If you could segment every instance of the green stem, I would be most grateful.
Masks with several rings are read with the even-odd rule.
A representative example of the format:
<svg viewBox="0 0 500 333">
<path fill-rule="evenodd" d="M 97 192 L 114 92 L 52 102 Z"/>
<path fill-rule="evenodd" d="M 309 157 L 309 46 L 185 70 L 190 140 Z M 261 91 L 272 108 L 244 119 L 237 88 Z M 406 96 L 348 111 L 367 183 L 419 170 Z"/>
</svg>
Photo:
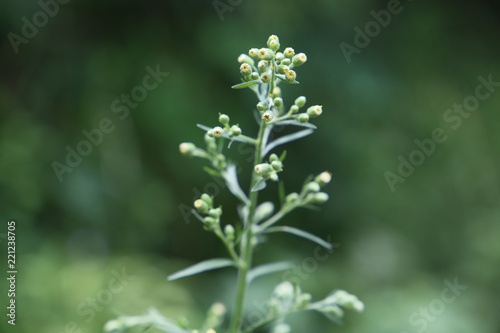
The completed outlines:
<svg viewBox="0 0 500 333">
<path fill-rule="evenodd" d="M 238 276 L 236 297 L 233 316 L 232 316 L 229 329 L 229 333 L 239 333 L 242 324 L 244 304 L 247 287 L 248 287 L 247 278 L 248 273 L 252 265 L 253 249 L 252 241 L 253 235 L 252 231 L 254 222 L 254 216 L 258 201 L 258 191 L 254 192 L 250 191 L 250 202 L 247 223 L 242 235 L 240 251 L 240 260 Z M 255 152 L 254 165 L 260 164 L 263 161 L 261 156 L 263 139 L 266 124 L 263 120 L 260 125 L 259 132 L 257 139 Z M 252 189 L 256 184 L 259 178 L 257 174 L 253 173 L 250 189 Z"/>
</svg>

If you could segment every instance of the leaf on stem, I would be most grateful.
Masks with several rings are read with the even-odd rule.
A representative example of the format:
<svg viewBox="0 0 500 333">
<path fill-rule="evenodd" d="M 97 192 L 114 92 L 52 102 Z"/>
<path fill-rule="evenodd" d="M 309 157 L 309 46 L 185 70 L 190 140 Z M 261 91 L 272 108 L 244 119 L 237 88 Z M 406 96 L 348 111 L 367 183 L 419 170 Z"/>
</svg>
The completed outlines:
<svg viewBox="0 0 500 333">
<path fill-rule="evenodd" d="M 250 190 L 253 192 L 257 192 L 262 190 L 266 188 L 267 184 L 266 185 L 266 180 L 264 178 L 260 177 L 260 179 L 256 182 L 255 186 Z"/>
<path fill-rule="evenodd" d="M 201 273 L 206 271 L 228 267 L 235 266 L 234 261 L 226 258 L 214 258 L 207 260 L 203 261 L 170 275 L 167 277 L 168 281 L 171 281 L 189 276 Z"/>
<path fill-rule="evenodd" d="M 254 81 L 249 81 L 234 85 L 230 88 L 236 89 L 240 89 L 256 85 L 260 83 L 262 81 L 258 80 L 252 80 Z"/>
<path fill-rule="evenodd" d="M 247 278 L 248 283 L 250 283 L 255 279 L 262 276 L 290 269 L 293 267 L 293 263 L 288 261 L 280 261 L 282 262 L 277 262 L 265 264 L 256 267 L 251 270 L 248 275 Z"/>
<path fill-rule="evenodd" d="M 267 155 L 271 150 L 279 146 L 299 139 L 309 135 L 315 132 L 311 129 L 306 129 L 294 133 L 283 136 L 273 141 L 266 145 L 267 146 L 263 149 L 262 156 L 263 156 Z"/>
<path fill-rule="evenodd" d="M 333 248 L 332 244 L 329 243 L 321 238 L 310 233 L 306 231 L 296 228 L 288 226 L 276 226 L 265 230 L 264 232 L 268 233 L 277 232 L 284 232 L 288 233 L 304 238 L 317 244 L 329 250 Z"/>
<path fill-rule="evenodd" d="M 274 205 L 272 202 L 266 201 L 268 202 L 264 202 L 257 207 L 255 213 L 254 219 L 254 223 L 258 223 L 272 215 L 274 211 Z"/>
<path fill-rule="evenodd" d="M 279 120 L 275 122 L 272 122 L 273 125 L 278 126 L 282 126 L 291 125 L 296 126 L 305 127 L 313 129 L 318 129 L 316 128 L 318 127 L 313 124 L 308 122 L 306 123 L 302 123 L 295 119 L 286 119 L 284 120 Z"/>
<path fill-rule="evenodd" d="M 235 164 L 234 163 L 230 163 L 226 169 L 224 173 L 224 177 L 229 190 L 234 196 L 238 198 L 246 205 L 248 204 L 249 200 L 245 193 L 241 188 L 238 181 L 237 174 L 237 168 Z"/>
</svg>

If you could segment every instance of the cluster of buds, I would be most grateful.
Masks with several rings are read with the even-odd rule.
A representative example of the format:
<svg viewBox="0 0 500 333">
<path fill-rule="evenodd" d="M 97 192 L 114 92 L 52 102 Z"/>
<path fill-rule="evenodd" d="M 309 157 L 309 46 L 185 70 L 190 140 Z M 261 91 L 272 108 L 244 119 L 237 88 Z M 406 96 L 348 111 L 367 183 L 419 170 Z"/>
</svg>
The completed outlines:
<svg viewBox="0 0 500 333">
<path fill-rule="evenodd" d="M 204 225 L 206 230 L 214 230 L 220 223 L 220 218 L 222 215 L 222 207 L 214 208 L 213 203 L 213 199 L 209 194 L 203 193 L 200 198 L 194 201 L 194 206 L 198 213 L 204 215 L 203 220 Z"/>
<path fill-rule="evenodd" d="M 271 154 L 269 158 L 269 163 L 263 163 L 255 165 L 254 169 L 257 174 L 266 180 L 270 179 L 277 182 L 279 178 L 278 175 L 279 172 L 283 171 L 283 163 L 281 159 L 275 154 Z"/>
<path fill-rule="evenodd" d="M 354 311 L 357 312 L 362 312 L 364 309 L 364 303 L 358 299 L 358 297 L 347 292 L 343 290 L 337 290 L 332 294 L 321 301 L 312 303 L 308 306 L 308 309 L 316 310 L 322 313 L 334 321 L 338 321 L 343 318 L 344 314 L 344 310 Z"/>
<path fill-rule="evenodd" d="M 331 173 L 325 171 L 318 175 L 311 181 L 305 184 L 302 190 L 301 194 L 294 192 L 287 195 L 285 199 L 285 204 L 295 206 L 299 205 L 314 204 L 320 204 L 324 203 L 329 200 L 329 196 L 326 192 L 321 192 L 321 188 L 327 185 L 331 180 Z"/>
<path fill-rule="evenodd" d="M 275 35 L 271 35 L 268 39 L 267 43 L 267 47 L 261 48 L 250 48 L 248 55 L 242 54 L 238 59 L 240 66 L 240 71 L 246 81 L 258 80 L 263 83 L 268 83 L 273 79 L 274 75 L 278 78 L 289 83 L 298 83 L 296 80 L 297 74 L 292 68 L 297 67 L 303 64 L 307 61 L 307 56 L 303 53 L 296 54 L 293 48 L 289 47 L 285 48 L 283 52 L 279 52 L 280 46 L 279 38 Z"/>
<path fill-rule="evenodd" d="M 312 298 L 311 294 L 307 293 L 303 293 L 300 287 L 296 285 L 294 286 L 290 281 L 285 281 L 276 286 L 269 301 L 271 312 L 274 312 L 276 314 L 281 314 L 295 310 L 299 310 L 306 309 L 309 305 Z"/>
<path fill-rule="evenodd" d="M 237 125 L 230 125 L 230 119 L 228 115 L 224 114 L 219 114 L 219 123 L 223 126 L 216 126 L 212 129 L 207 132 L 207 134 L 211 137 L 219 138 L 224 136 L 226 133 L 228 137 L 231 138 L 239 136 L 242 132 L 241 128 Z"/>
</svg>

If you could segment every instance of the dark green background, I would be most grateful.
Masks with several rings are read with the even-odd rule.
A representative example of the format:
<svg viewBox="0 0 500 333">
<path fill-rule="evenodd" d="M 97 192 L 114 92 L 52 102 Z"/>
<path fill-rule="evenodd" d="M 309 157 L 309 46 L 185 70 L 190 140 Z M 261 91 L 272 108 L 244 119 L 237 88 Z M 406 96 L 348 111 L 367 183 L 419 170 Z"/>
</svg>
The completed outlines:
<svg viewBox="0 0 500 333">
<path fill-rule="evenodd" d="M 196 122 L 214 126 L 219 112 L 227 113 L 248 135 L 256 132 L 252 111 L 256 102 L 251 91 L 229 89 L 240 80 L 237 57 L 251 47 L 263 47 L 270 33 L 279 35 L 283 47 L 290 46 L 308 55 L 308 63 L 297 69 L 300 86 L 283 86 L 287 106 L 299 95 L 306 95 L 310 104 L 323 104 L 324 114 L 313 122 L 320 126 L 315 135 L 290 145 L 283 175 L 288 191 L 299 190 L 305 176 L 327 170 L 333 171 L 333 182 L 327 189 L 332 199 L 318 212 L 300 211 L 285 222 L 327 238 L 341 246 L 301 283 L 317 300 L 339 287 L 357 295 L 367 304 L 364 314 L 348 314 L 343 326 L 337 327 L 318 314 L 300 314 L 291 318 L 298 332 L 443 333 L 498 332 L 500 262 L 499 151 L 500 91 L 493 92 L 455 131 L 442 119 L 446 111 L 475 93 L 479 75 L 500 82 L 500 9 L 497 2 L 402 1 L 402 11 L 347 64 L 338 44 L 353 43 L 356 26 L 363 28 L 372 18 L 370 11 L 387 9 L 387 1 L 243 1 L 220 18 L 211 1 L 72 1 L 61 6 L 55 16 L 15 52 L 7 36 L 9 32 L 21 34 L 24 16 L 30 20 L 41 9 L 36 1 L 4 1 L 0 6 L 1 57 L 0 106 L 0 202 L 2 258 L 6 257 L 5 237 L 7 220 L 17 221 L 17 326 L 8 326 L 3 309 L 0 326 L 3 332 L 99 332 L 104 323 L 120 314 L 142 314 L 152 305 L 171 318 L 186 316 L 196 325 L 213 300 L 232 304 L 235 274 L 229 270 L 209 273 L 176 282 L 165 282 L 166 275 L 194 262 L 225 254 L 222 246 L 193 219 L 187 224 L 178 208 L 192 204 L 195 194 L 214 180 L 200 170 L 205 163 L 180 156 L 177 145 L 185 140 L 201 144 L 203 133 L 195 127 Z M 81 131 L 97 128 L 102 118 L 110 118 L 116 128 L 59 183 L 51 165 L 55 161 L 64 163 L 67 145 L 73 148 L 85 138 Z M 397 172 L 400 154 L 406 159 L 417 147 L 414 141 L 428 139 L 435 128 L 443 128 L 449 137 L 402 183 L 397 184 L 393 193 L 384 178 L 385 171 Z M 290 258 L 300 267 L 308 257 L 314 257 L 315 245 L 292 236 L 276 235 L 256 253 L 256 263 Z M 148 67 L 158 66 L 171 74 L 122 120 L 111 109 L 112 102 L 141 83 Z M 408 320 L 413 313 L 439 299 L 446 282 L 456 279 L 468 288 L 423 330 L 423 324 L 413 325 Z M 114 272 L 124 269 L 135 278 L 93 315 L 81 315 L 88 299 L 107 289 Z M 282 277 L 278 274 L 255 283 L 249 309 L 263 301 Z M 226 224 L 236 222 L 235 200 L 222 189 L 216 199 L 224 207 Z M 234 147 L 229 153 L 243 165 L 249 154 Z M 251 165 L 243 167 L 242 182 L 247 187 Z M 6 280 L 1 278 L 2 306 L 4 309 Z"/>
</svg>

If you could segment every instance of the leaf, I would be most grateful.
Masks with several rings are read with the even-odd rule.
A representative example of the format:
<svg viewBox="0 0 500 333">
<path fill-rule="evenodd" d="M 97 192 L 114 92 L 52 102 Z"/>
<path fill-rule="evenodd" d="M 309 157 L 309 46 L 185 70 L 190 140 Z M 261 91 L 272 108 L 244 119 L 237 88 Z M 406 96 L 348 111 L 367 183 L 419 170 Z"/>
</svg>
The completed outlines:
<svg viewBox="0 0 500 333">
<path fill-rule="evenodd" d="M 210 175 L 218 177 L 220 176 L 219 171 L 216 170 L 206 166 L 203 169 L 204 171 Z"/>
<path fill-rule="evenodd" d="M 284 161 L 287 155 L 287 151 L 285 149 L 280 156 L 279 159 L 282 163 Z"/>
<path fill-rule="evenodd" d="M 286 193 L 285 186 L 283 181 L 281 181 L 280 180 L 278 189 L 279 191 L 279 197 L 281 206 L 283 206 L 286 200 Z"/>
<path fill-rule="evenodd" d="M 321 238 L 303 230 L 296 228 L 288 226 L 275 226 L 277 227 L 272 227 L 264 231 L 267 233 L 278 232 L 284 232 L 288 233 L 304 238 L 313 242 L 329 250 L 333 248 L 332 244 L 331 244 L 327 242 Z"/>
<path fill-rule="evenodd" d="M 234 85 L 230 88 L 236 89 L 240 89 L 248 87 L 259 84 L 262 81 L 258 80 L 252 80 L 254 81 L 249 81 Z"/>
<path fill-rule="evenodd" d="M 166 318 L 157 311 L 159 310 L 153 309 L 149 309 L 148 314 L 152 321 L 152 324 L 158 329 L 168 333 L 189 333 L 172 322 L 171 322 Z"/>
<path fill-rule="evenodd" d="M 261 177 L 257 182 L 253 188 L 252 187 L 251 192 L 257 192 L 262 190 L 266 188 L 267 184 L 265 179 Z"/>
<path fill-rule="evenodd" d="M 224 173 L 224 177 L 226 181 L 228 188 L 233 195 L 238 198 L 246 205 L 248 204 L 249 200 L 245 193 L 244 192 L 241 188 L 238 181 L 237 174 L 237 168 L 235 164 L 234 163 L 230 163 L 226 169 Z"/>
<path fill-rule="evenodd" d="M 273 125 L 278 126 L 292 125 L 295 126 L 305 127 L 313 129 L 318 129 L 316 128 L 318 127 L 313 124 L 308 122 L 304 123 L 302 123 L 295 119 L 288 119 L 284 120 L 280 120 L 275 122 L 272 122 Z"/>
<path fill-rule="evenodd" d="M 212 259 L 206 260 L 198 263 L 168 276 L 168 281 L 171 281 L 200 273 L 211 270 L 233 266 L 236 264 L 231 260 L 226 258 L 214 258 Z"/>
<path fill-rule="evenodd" d="M 309 135 L 315 132 L 311 129 L 306 129 L 294 133 L 283 136 L 269 143 L 264 149 L 262 153 L 262 157 L 268 154 L 273 149 L 280 145 L 285 144 L 289 142 L 294 141 Z"/>
<path fill-rule="evenodd" d="M 252 269 L 249 273 L 247 278 L 248 283 L 250 283 L 255 279 L 262 276 L 290 269 L 293 267 L 293 263 L 292 263 L 288 261 L 280 261 L 282 262 L 277 262 L 265 264 L 256 267 Z"/>
<path fill-rule="evenodd" d="M 272 202 L 266 201 L 268 202 L 264 202 L 257 207 L 255 212 L 254 219 L 254 223 L 257 223 L 271 216 L 274 211 L 274 205 Z"/>
</svg>

